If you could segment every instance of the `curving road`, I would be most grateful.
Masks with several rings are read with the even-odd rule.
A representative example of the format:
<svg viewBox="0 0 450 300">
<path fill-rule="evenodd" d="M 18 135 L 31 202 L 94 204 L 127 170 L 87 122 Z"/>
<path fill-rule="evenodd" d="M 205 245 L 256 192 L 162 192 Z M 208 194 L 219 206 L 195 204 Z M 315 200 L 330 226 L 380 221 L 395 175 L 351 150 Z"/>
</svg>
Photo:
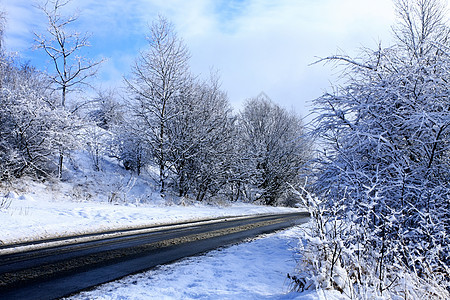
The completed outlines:
<svg viewBox="0 0 450 300">
<path fill-rule="evenodd" d="M 66 296 L 91 287 L 157 266 L 243 240 L 264 233 L 271 232 L 306 222 L 309 217 L 308 213 L 297 213 L 221 218 L 159 226 L 113 231 L 11 245 L 0 247 L 0 299 L 52 299 Z"/>
</svg>

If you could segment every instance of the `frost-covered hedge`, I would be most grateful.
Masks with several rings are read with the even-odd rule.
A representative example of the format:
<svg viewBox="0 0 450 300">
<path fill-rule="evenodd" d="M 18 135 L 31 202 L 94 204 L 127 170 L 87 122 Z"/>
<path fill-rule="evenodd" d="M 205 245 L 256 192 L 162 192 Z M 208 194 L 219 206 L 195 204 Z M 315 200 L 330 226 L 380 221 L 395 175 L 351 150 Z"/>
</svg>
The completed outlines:
<svg viewBox="0 0 450 300">
<path fill-rule="evenodd" d="M 438 0 L 396 1 L 399 22 L 393 29 L 398 42 L 390 48 L 365 49 L 358 60 L 343 55 L 330 57 L 324 60 L 343 64 L 345 84 L 336 87 L 333 93 L 327 93 L 315 101 L 317 116 L 313 134 L 324 147 L 317 160 L 315 180 L 311 190 L 324 202 L 314 209 L 315 223 L 305 238 L 307 242 L 304 262 L 310 269 L 319 285 L 358 294 L 402 295 L 407 298 L 448 296 L 450 289 L 450 109 L 450 29 L 444 22 L 444 11 Z"/>
<path fill-rule="evenodd" d="M 331 207 L 308 194 L 303 194 L 312 217 L 310 222 L 305 226 L 300 241 L 298 251 L 302 254 L 295 275 L 290 275 L 293 289 L 300 291 L 316 289 L 331 289 L 340 291 L 344 298 L 359 299 L 450 299 L 449 267 L 438 268 L 433 263 L 438 249 L 429 249 L 429 254 L 422 256 L 413 251 L 407 259 L 397 253 L 411 247 L 403 239 L 380 239 L 376 230 L 371 229 L 370 220 L 357 220 L 354 215 L 342 216 L 345 212 L 341 207 L 335 206 Z M 417 240 L 417 247 L 423 249 L 423 241 Z M 393 227 L 393 222 L 387 221 L 386 227 Z M 415 266 L 411 266 L 410 262 L 415 262 Z"/>
</svg>

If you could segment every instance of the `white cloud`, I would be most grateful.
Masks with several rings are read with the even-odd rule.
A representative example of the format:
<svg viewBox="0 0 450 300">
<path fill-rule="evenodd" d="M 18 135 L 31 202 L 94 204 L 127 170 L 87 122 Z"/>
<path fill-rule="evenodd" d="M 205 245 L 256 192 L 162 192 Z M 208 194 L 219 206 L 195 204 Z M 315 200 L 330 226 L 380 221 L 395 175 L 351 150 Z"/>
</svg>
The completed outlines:
<svg viewBox="0 0 450 300">
<path fill-rule="evenodd" d="M 17 51 L 22 51 L 31 47 L 29 40 L 33 40 L 32 29 L 37 27 L 36 22 L 38 19 L 35 14 L 36 10 L 32 6 L 33 2 L 29 0 L 17 0 L 13 1 L 0 1 L 0 9 L 6 13 L 5 43 L 7 48 Z"/>
<path fill-rule="evenodd" d="M 194 73 L 208 74 L 211 66 L 216 67 L 222 75 L 223 87 L 228 93 L 231 101 L 237 105 L 246 98 L 254 96 L 263 90 L 275 101 L 289 107 L 294 106 L 301 114 L 306 115 L 305 101 L 319 96 L 329 86 L 330 70 L 321 66 L 308 66 L 318 56 L 326 56 L 334 53 L 340 48 L 353 55 L 361 45 L 375 47 L 380 38 L 386 46 L 390 42 L 390 26 L 394 20 L 391 0 L 319 0 L 315 1 L 303 0 L 192 0 L 188 1 L 182 0 L 75 0 L 71 5 L 78 7 L 81 13 L 78 25 L 80 30 L 92 32 L 92 53 L 96 56 L 102 55 L 109 59 L 100 78 L 109 81 L 108 85 L 114 84 L 113 76 L 126 75 L 130 68 L 125 65 L 146 45 L 145 36 L 148 31 L 147 25 L 159 14 L 163 14 L 174 23 L 180 37 L 184 38 L 192 54 L 191 64 Z M 30 33 L 37 25 L 36 11 L 31 8 L 32 0 L 16 0 L 4 6 L 11 16 L 8 30 L 7 43 L 14 49 L 24 49 L 25 45 L 32 43 Z"/>
<path fill-rule="evenodd" d="M 305 1 L 281 0 L 276 2 L 270 1 L 248 1 L 243 12 L 223 21 L 228 24 L 221 24 L 216 21 L 218 12 L 210 11 L 200 19 L 200 23 L 210 25 L 203 30 L 190 32 L 189 28 L 197 28 L 197 24 L 182 29 L 193 54 L 193 64 L 196 71 L 206 70 L 212 64 L 222 71 L 223 87 L 229 91 L 230 99 L 237 104 L 246 98 L 255 96 L 261 91 L 265 91 L 275 101 L 282 103 L 288 107 L 294 106 L 297 110 L 306 116 L 305 101 L 319 96 L 328 85 L 329 68 L 324 68 L 322 72 L 308 65 L 314 61 L 316 56 L 325 56 L 335 53 L 338 47 L 346 49 L 348 53 L 355 53 L 355 49 L 363 45 L 372 46 L 380 39 L 389 39 L 390 24 L 393 17 L 390 0 L 372 1 L 357 1 L 353 0 L 337 1 Z"/>
</svg>

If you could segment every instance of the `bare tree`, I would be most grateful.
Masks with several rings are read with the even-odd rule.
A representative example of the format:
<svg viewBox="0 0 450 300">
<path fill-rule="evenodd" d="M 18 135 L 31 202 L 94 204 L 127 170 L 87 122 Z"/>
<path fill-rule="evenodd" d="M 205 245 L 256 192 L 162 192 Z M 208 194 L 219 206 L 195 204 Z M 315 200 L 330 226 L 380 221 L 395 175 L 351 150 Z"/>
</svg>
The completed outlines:
<svg viewBox="0 0 450 300">
<path fill-rule="evenodd" d="M 176 98 L 186 86 L 186 82 L 190 76 L 188 68 L 189 53 L 182 40 L 178 38 L 171 23 L 163 17 L 159 17 L 158 21 L 154 22 L 150 28 L 150 34 L 147 39 L 149 47 L 147 51 L 141 53 L 133 68 L 133 75 L 131 79 L 126 81 L 131 92 L 134 96 L 136 101 L 135 112 L 141 125 L 142 134 L 147 141 L 147 145 L 157 162 L 159 169 L 159 179 L 162 195 L 165 191 L 166 185 L 168 161 L 167 154 L 168 141 L 166 129 L 168 121 L 175 115 L 174 104 Z"/>
<path fill-rule="evenodd" d="M 89 35 L 70 30 L 69 27 L 79 19 L 77 15 L 66 17 L 61 14 L 62 9 L 72 0 L 48 0 L 44 4 L 37 7 L 46 15 L 48 23 L 47 32 L 43 34 L 35 33 L 35 47 L 38 49 L 43 49 L 50 58 L 54 68 L 54 73 L 50 76 L 53 82 L 61 92 L 61 106 L 66 107 L 66 97 L 69 91 L 83 84 L 87 84 L 87 79 L 95 75 L 100 64 L 104 60 L 92 61 L 80 55 L 79 54 L 83 47 L 89 47 L 88 36 Z"/>
<path fill-rule="evenodd" d="M 408 52 L 417 58 L 427 54 L 431 51 L 436 51 L 436 44 L 445 45 L 448 41 L 450 30 L 445 24 L 444 16 L 446 15 L 445 5 L 439 0 L 394 0 L 398 22 L 393 28 L 394 35 L 397 39 L 399 45 L 406 48 Z"/>
</svg>

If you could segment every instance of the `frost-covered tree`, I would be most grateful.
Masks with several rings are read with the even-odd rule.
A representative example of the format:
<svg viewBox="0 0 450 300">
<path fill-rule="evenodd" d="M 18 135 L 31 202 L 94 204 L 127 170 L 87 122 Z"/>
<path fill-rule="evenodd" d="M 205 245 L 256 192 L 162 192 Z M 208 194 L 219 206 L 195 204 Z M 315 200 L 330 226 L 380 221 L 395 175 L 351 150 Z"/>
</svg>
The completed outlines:
<svg viewBox="0 0 450 300">
<path fill-rule="evenodd" d="M 116 99 L 116 94 L 114 90 L 110 90 L 108 91 L 99 91 L 97 96 L 84 107 L 88 111 L 84 112 L 78 111 L 79 114 L 84 114 L 86 122 L 84 130 L 84 140 L 87 150 L 91 156 L 94 168 L 97 171 L 101 170 L 101 156 L 118 156 L 117 152 L 118 148 L 116 143 L 114 134 L 116 133 L 117 128 L 124 124 L 123 116 L 124 110 L 123 106 Z"/>
<path fill-rule="evenodd" d="M 98 127 L 108 130 L 115 125 L 123 120 L 124 105 L 119 102 L 116 98 L 117 91 L 113 90 L 108 90 L 106 91 L 99 91 L 97 95 L 94 99 L 90 104 L 88 109 L 87 116 L 89 120 L 94 122 Z"/>
<path fill-rule="evenodd" d="M 67 96 L 69 92 L 80 87 L 82 85 L 87 85 L 87 80 L 96 74 L 98 67 L 103 60 L 92 61 L 81 55 L 82 48 L 89 46 L 88 35 L 77 32 L 72 30 L 73 23 L 79 18 L 75 15 L 66 17 L 61 13 L 71 0 L 46 0 L 44 4 L 37 6 L 47 17 L 48 24 L 46 33 L 35 33 L 35 47 L 44 51 L 50 59 L 54 72 L 49 74 L 49 78 L 54 89 L 61 91 L 61 102 L 55 105 L 66 109 Z M 58 150 L 60 151 L 59 166 L 59 176 L 61 179 L 62 173 L 64 155 L 67 149 L 61 142 L 62 147 Z M 61 128 L 60 131 L 67 130 L 67 128 Z"/>
<path fill-rule="evenodd" d="M 146 140 L 145 133 L 139 118 L 135 117 L 133 108 L 123 106 L 121 109 L 123 114 L 123 118 L 118 118 L 118 120 L 112 123 L 110 129 L 113 135 L 112 143 L 110 147 L 111 151 L 110 155 L 117 158 L 122 163 L 124 168 L 133 172 L 139 175 L 150 162 L 152 158 L 152 154 L 148 145 L 148 140 Z"/>
<path fill-rule="evenodd" d="M 61 91 L 61 100 L 60 105 L 66 108 L 67 95 L 71 90 L 75 89 L 81 85 L 87 84 L 87 80 L 96 74 L 98 66 L 102 63 L 102 60 L 96 61 L 92 61 L 81 55 L 82 49 L 89 46 L 88 35 L 77 32 L 72 29 L 73 23 L 77 21 L 78 15 L 64 16 L 62 13 L 65 7 L 69 4 L 71 0 L 46 0 L 44 4 L 37 7 L 45 14 L 48 22 L 47 31 L 44 33 L 35 33 L 35 47 L 44 51 L 48 56 L 54 69 L 54 73 L 49 75 L 52 82 L 56 87 L 56 89 Z"/>
<path fill-rule="evenodd" d="M 73 148 L 77 142 L 74 133 L 79 124 L 78 120 L 65 111 L 54 106 L 55 100 L 51 94 L 47 77 L 32 67 L 27 65 L 22 66 L 12 57 L 5 53 L 0 44 L 0 167 L 0 180 L 6 180 L 12 177 L 20 177 L 26 174 L 37 176 L 48 176 L 54 173 L 56 155 L 55 150 L 64 147 L 66 149 Z M 0 42 L 3 38 L 4 20 L 3 13 L 0 13 Z"/>
<path fill-rule="evenodd" d="M 6 20 L 5 19 L 5 13 L 2 11 L 0 11 L 0 50 L 2 53 L 3 49 L 3 44 L 4 32 Z"/>
<path fill-rule="evenodd" d="M 133 68 L 132 77 L 126 81 L 131 94 L 134 98 L 134 113 L 137 117 L 139 134 L 145 142 L 145 146 L 155 159 L 159 169 L 159 181 L 162 195 L 165 191 L 167 178 L 169 174 L 169 164 L 167 154 L 169 142 L 167 135 L 167 124 L 176 113 L 174 103 L 186 87 L 186 83 L 190 77 L 188 65 L 189 55 L 187 48 L 181 39 L 177 37 L 172 24 L 166 18 L 161 17 L 151 25 L 148 39 L 148 49 L 141 53 Z"/>
<path fill-rule="evenodd" d="M 238 119 L 239 141 L 238 151 L 241 155 L 240 161 L 244 164 L 240 169 L 247 178 L 246 184 L 253 195 L 247 196 L 265 204 L 273 205 L 294 186 L 299 182 L 301 171 L 308 158 L 308 150 L 309 145 L 304 137 L 302 121 L 299 116 L 282 108 L 271 101 L 264 93 L 255 98 L 248 100 Z"/>
<path fill-rule="evenodd" d="M 449 287 L 450 219 L 450 167 L 448 157 L 450 142 L 450 90 L 448 84 L 450 77 L 450 62 L 448 52 L 449 27 L 444 23 L 444 10 L 438 0 L 400 0 L 395 2 L 398 16 L 398 23 L 394 28 L 397 43 L 390 48 L 366 49 L 359 60 L 344 56 L 335 56 L 324 59 L 344 63 L 345 85 L 336 87 L 333 93 L 327 93 L 315 101 L 317 116 L 315 133 L 325 148 L 319 159 L 317 180 L 314 186 L 315 192 L 333 208 L 334 217 L 356 224 L 352 230 L 343 235 L 345 246 L 363 248 L 360 253 L 372 267 L 378 280 L 375 284 L 379 293 L 389 289 L 395 289 L 404 283 L 392 271 L 392 265 L 405 267 L 422 280 Z"/>
<path fill-rule="evenodd" d="M 0 114 L 0 170 L 0 178 L 5 179 L 12 177 L 20 177 L 25 174 L 44 176 L 52 174 L 55 169 L 55 160 L 59 147 L 74 147 L 77 142 L 73 134 L 79 122 L 64 110 L 53 108 L 48 104 L 52 102 L 51 96 L 45 76 L 29 66 L 20 67 L 10 58 L 3 57 L 0 61 Z"/>
<path fill-rule="evenodd" d="M 194 194 L 196 199 L 200 201 L 207 195 L 211 196 L 216 195 L 226 182 L 229 157 L 232 152 L 232 142 L 233 118 L 227 96 L 220 88 L 217 76 L 212 76 L 210 82 L 198 83 L 191 82 L 187 88 L 176 98 L 173 118 L 168 122 L 167 131 L 169 143 L 168 152 L 168 160 L 171 164 L 174 175 L 175 186 L 181 196 L 185 196 L 189 193 Z"/>
</svg>

